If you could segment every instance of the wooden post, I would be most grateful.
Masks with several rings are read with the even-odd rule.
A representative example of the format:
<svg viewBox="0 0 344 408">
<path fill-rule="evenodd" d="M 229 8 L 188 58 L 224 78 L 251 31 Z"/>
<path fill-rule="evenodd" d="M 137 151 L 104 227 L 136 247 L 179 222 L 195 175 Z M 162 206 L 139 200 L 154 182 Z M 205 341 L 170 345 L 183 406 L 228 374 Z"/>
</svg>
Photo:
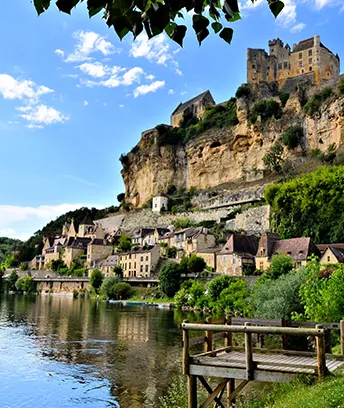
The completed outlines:
<svg viewBox="0 0 344 408">
<path fill-rule="evenodd" d="M 325 346 L 325 342 L 324 335 L 317 335 L 316 338 L 317 359 L 318 367 L 318 376 L 319 380 L 323 379 L 326 373 L 326 363 Z M 323 325 L 316 325 L 316 329 L 323 329 Z"/>
<path fill-rule="evenodd" d="M 340 331 L 341 347 L 341 354 L 344 355 L 344 320 L 341 320 L 340 323 Z"/>
<path fill-rule="evenodd" d="M 245 332 L 245 348 L 246 368 L 246 378 L 249 382 L 250 381 L 254 379 L 254 371 L 253 360 L 252 339 L 252 333 Z M 246 322 L 244 327 L 247 327 L 251 325 L 250 323 Z"/>
<path fill-rule="evenodd" d="M 185 329 L 183 329 L 183 374 L 189 375 L 189 349 L 190 345 L 189 344 L 189 331 Z M 184 320 L 183 323 L 189 323 L 189 321 L 188 320 Z"/>
<path fill-rule="evenodd" d="M 226 333 L 225 342 L 225 347 L 231 347 L 232 345 L 232 332 L 228 332 Z M 232 317 L 233 316 L 230 315 L 226 316 L 226 323 L 227 325 L 231 325 L 232 323 Z M 229 349 L 228 352 L 230 351 Z"/>
<path fill-rule="evenodd" d="M 227 387 L 227 408 L 230 408 L 235 407 L 236 402 L 235 399 L 231 399 L 233 392 L 234 394 L 235 388 L 235 379 L 232 378 L 228 380 Z"/>
<path fill-rule="evenodd" d="M 212 331 L 208 330 L 207 330 L 205 334 L 206 334 L 206 346 L 205 351 L 207 352 L 212 351 L 212 346 L 213 340 L 212 335 Z M 211 324 L 212 322 L 211 316 L 206 319 L 206 324 Z"/>
<path fill-rule="evenodd" d="M 188 408 L 197 408 L 197 377 L 193 375 L 188 375 Z"/>
</svg>

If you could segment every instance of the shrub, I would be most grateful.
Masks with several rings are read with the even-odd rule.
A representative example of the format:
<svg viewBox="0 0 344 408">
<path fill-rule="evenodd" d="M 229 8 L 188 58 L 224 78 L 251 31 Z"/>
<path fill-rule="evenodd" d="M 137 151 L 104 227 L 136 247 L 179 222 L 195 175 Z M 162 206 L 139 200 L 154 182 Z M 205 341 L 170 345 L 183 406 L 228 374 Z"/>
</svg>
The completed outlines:
<svg viewBox="0 0 344 408">
<path fill-rule="evenodd" d="M 24 271 L 28 270 L 29 264 L 28 262 L 21 262 L 20 266 L 20 270 L 23 271 Z"/>
<path fill-rule="evenodd" d="M 52 271 L 59 271 L 61 269 L 66 268 L 66 264 L 60 259 L 55 259 L 57 260 L 52 260 L 50 263 L 50 267 Z"/>
<path fill-rule="evenodd" d="M 124 201 L 125 197 L 125 193 L 121 193 L 117 195 L 117 198 L 118 202 L 122 203 Z"/>
<path fill-rule="evenodd" d="M 255 123 L 259 115 L 261 117 L 262 121 L 266 120 L 270 118 L 274 117 L 277 119 L 281 118 L 282 114 L 282 109 L 280 104 L 272 99 L 268 100 L 263 100 L 256 103 L 253 108 L 249 115 L 249 119 L 250 123 Z"/>
<path fill-rule="evenodd" d="M 130 236 L 123 234 L 119 237 L 118 250 L 124 252 L 129 251 L 132 247 L 132 241 Z"/>
<path fill-rule="evenodd" d="M 36 288 L 36 284 L 31 276 L 24 276 L 26 277 L 22 277 L 16 280 L 15 284 L 15 288 L 19 291 L 29 293 L 34 292 Z"/>
<path fill-rule="evenodd" d="M 290 94 L 286 92 L 281 92 L 283 91 L 279 92 L 279 98 L 281 102 L 282 106 L 282 107 L 286 107 L 285 106 L 290 96 Z"/>
<path fill-rule="evenodd" d="M 112 287 L 118 283 L 119 283 L 119 278 L 116 276 L 107 276 L 103 281 L 100 287 L 100 291 L 99 289 L 100 294 L 106 297 L 106 298 L 110 298 L 110 294 Z"/>
<path fill-rule="evenodd" d="M 342 152 L 338 152 L 337 151 L 336 156 L 333 162 L 334 165 L 344 165 L 344 152 L 340 151 Z"/>
<path fill-rule="evenodd" d="M 191 256 L 187 258 L 187 263 L 188 271 L 191 273 L 197 273 L 201 272 L 205 269 L 206 263 L 203 258 L 198 256 L 194 254 L 191 255 Z"/>
<path fill-rule="evenodd" d="M 254 312 L 254 315 L 264 319 L 291 319 L 293 313 L 301 313 L 303 310 L 299 293 L 300 288 L 305 279 L 303 273 L 299 272 L 293 272 L 281 276 L 275 280 L 270 280 L 260 284 L 255 285 L 251 296 L 249 302 Z"/>
<path fill-rule="evenodd" d="M 167 188 L 167 194 L 169 195 L 173 195 L 177 190 L 176 186 L 172 184 L 169 184 Z"/>
<path fill-rule="evenodd" d="M 283 161 L 282 154 L 283 156 L 283 148 L 281 144 L 279 143 L 275 143 L 269 150 L 265 155 L 263 158 L 263 162 L 268 170 L 275 173 L 280 173 L 282 169 Z"/>
<path fill-rule="evenodd" d="M 344 78 L 341 78 L 338 84 L 338 90 L 341 95 L 344 95 Z"/>
<path fill-rule="evenodd" d="M 185 217 L 186 218 L 180 218 L 174 221 L 173 225 L 178 231 L 178 229 L 182 229 L 191 227 L 192 224 L 189 218 Z"/>
<path fill-rule="evenodd" d="M 249 288 L 247 283 L 244 279 L 233 278 L 229 282 L 229 286 L 221 292 L 218 302 L 216 304 L 216 309 L 220 311 L 232 312 L 241 315 L 249 313 L 249 310 L 247 300 L 249 296 Z"/>
<path fill-rule="evenodd" d="M 321 154 L 321 153 L 320 149 L 312 149 L 309 154 L 311 158 L 312 157 L 315 158 L 319 158 Z"/>
<path fill-rule="evenodd" d="M 236 98 L 246 97 L 246 98 L 250 97 L 252 92 L 251 87 L 249 84 L 244 84 L 240 85 L 235 94 Z"/>
<path fill-rule="evenodd" d="M 319 112 L 321 106 L 323 102 L 331 96 L 333 92 L 331 88 L 327 87 L 322 90 L 314 94 L 310 100 L 305 104 L 304 109 L 306 115 L 311 116 L 312 116 L 318 112 Z"/>
<path fill-rule="evenodd" d="M 87 273 L 87 268 L 77 268 L 72 271 L 72 275 L 76 277 L 84 277 Z"/>
<path fill-rule="evenodd" d="M 177 206 L 175 205 L 173 205 L 171 209 L 171 212 L 174 216 L 178 211 Z"/>
<path fill-rule="evenodd" d="M 90 285 L 94 288 L 97 293 L 102 284 L 104 276 L 103 276 L 102 272 L 98 269 L 94 269 L 91 274 L 90 279 Z"/>
<path fill-rule="evenodd" d="M 228 288 L 233 278 L 227 275 L 223 275 L 221 276 L 216 278 L 212 280 L 211 281 L 208 286 L 208 294 L 213 302 L 219 299 L 221 293 L 224 289 Z"/>
<path fill-rule="evenodd" d="M 273 280 L 278 278 L 283 275 L 287 274 L 293 269 L 294 265 L 294 263 L 291 257 L 283 253 L 273 255 L 272 260 L 270 266 L 263 274 L 260 279 L 260 280 L 264 280 L 271 279 Z"/>
<path fill-rule="evenodd" d="M 175 263 L 170 263 L 165 265 L 160 272 L 159 277 L 159 282 L 161 290 L 169 297 L 174 296 L 179 289 L 181 284 L 181 273 L 180 266 Z"/>
<path fill-rule="evenodd" d="M 127 299 L 131 297 L 134 293 L 135 291 L 131 285 L 125 282 L 119 282 L 119 283 L 112 285 L 109 292 L 109 298 L 112 299 Z"/>
<path fill-rule="evenodd" d="M 18 275 L 14 273 L 11 273 L 9 277 L 4 281 L 4 288 L 5 292 L 14 291 L 16 290 L 16 286 L 15 285 L 18 279 Z"/>
<path fill-rule="evenodd" d="M 116 265 L 115 265 L 113 269 L 113 271 L 117 277 L 122 278 L 123 278 L 123 272 L 122 268 L 120 264 Z"/>
<path fill-rule="evenodd" d="M 177 248 L 173 246 L 171 247 L 167 247 L 166 250 L 166 257 L 169 258 L 176 258 L 177 252 Z"/>
<path fill-rule="evenodd" d="M 284 145 L 288 147 L 288 149 L 293 149 L 297 147 L 301 142 L 302 139 L 304 135 L 303 132 L 303 128 L 300 126 L 291 126 L 283 133 L 282 137 L 282 141 Z"/>
</svg>

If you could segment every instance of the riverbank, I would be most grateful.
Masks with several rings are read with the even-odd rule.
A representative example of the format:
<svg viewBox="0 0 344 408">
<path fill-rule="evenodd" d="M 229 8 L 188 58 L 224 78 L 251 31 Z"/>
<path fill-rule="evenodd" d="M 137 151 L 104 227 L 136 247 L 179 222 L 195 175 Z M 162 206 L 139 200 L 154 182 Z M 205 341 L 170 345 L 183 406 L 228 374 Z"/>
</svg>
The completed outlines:
<svg viewBox="0 0 344 408">
<path fill-rule="evenodd" d="M 258 391 L 257 394 L 252 394 L 251 398 L 246 402 L 241 403 L 238 407 L 247 408 L 336 408 L 344 408 L 344 369 L 340 368 L 326 378 L 323 382 L 317 383 L 313 383 L 314 380 L 308 377 L 301 377 L 290 383 L 277 384 L 272 387 L 267 394 L 263 391 Z"/>
</svg>

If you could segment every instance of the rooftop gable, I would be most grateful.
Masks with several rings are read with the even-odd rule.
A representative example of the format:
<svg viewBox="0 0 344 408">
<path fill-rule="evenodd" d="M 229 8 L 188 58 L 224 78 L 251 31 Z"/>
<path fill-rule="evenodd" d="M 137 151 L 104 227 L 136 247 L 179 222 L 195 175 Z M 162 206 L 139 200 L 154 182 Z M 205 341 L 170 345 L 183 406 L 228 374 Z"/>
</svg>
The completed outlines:
<svg viewBox="0 0 344 408">
<path fill-rule="evenodd" d="M 180 103 L 173 112 L 172 115 L 172 116 L 180 113 L 184 111 L 189 107 L 195 103 L 201 101 L 208 93 L 212 99 L 214 99 L 213 98 L 209 90 L 208 90 L 191 99 L 183 103 Z"/>
</svg>

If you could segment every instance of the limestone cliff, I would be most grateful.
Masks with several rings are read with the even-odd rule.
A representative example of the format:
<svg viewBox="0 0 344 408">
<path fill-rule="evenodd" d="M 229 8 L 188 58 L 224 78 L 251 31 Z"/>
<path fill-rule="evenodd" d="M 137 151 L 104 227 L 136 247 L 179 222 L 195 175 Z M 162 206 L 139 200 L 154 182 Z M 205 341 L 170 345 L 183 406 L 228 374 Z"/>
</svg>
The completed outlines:
<svg viewBox="0 0 344 408">
<path fill-rule="evenodd" d="M 264 122 L 259 119 L 252 125 L 248 122 L 248 115 L 250 110 L 255 102 L 262 97 L 273 97 L 278 101 L 276 94 L 272 95 L 268 91 L 264 93 L 256 93 L 255 100 L 248 101 L 243 98 L 237 100 L 237 114 L 239 123 L 235 126 L 220 129 L 216 128 L 208 130 L 199 137 L 191 140 L 185 145 L 159 146 L 158 132 L 154 129 L 143 133 L 140 141 L 136 147 L 122 159 L 123 166 L 122 175 L 125 185 L 126 199 L 136 206 L 140 206 L 156 194 L 166 191 L 168 185 L 173 184 L 179 187 L 189 188 L 193 186 L 200 190 L 242 180 L 250 180 L 263 177 L 264 171 L 263 157 L 273 144 L 278 141 L 285 130 L 290 126 L 299 125 L 303 127 L 305 137 L 303 141 L 303 146 L 305 150 L 318 149 L 324 152 L 330 145 L 335 144 L 337 148 L 343 145 L 344 129 L 344 97 L 333 96 L 323 103 L 319 112 L 312 117 L 307 117 L 304 113 L 297 94 L 292 94 L 283 110 L 283 116 L 279 119 L 272 118 Z M 289 160 L 297 162 L 301 156 L 301 148 L 289 151 L 285 148 L 285 155 Z M 307 91 L 310 96 L 315 90 L 311 89 Z"/>
</svg>

